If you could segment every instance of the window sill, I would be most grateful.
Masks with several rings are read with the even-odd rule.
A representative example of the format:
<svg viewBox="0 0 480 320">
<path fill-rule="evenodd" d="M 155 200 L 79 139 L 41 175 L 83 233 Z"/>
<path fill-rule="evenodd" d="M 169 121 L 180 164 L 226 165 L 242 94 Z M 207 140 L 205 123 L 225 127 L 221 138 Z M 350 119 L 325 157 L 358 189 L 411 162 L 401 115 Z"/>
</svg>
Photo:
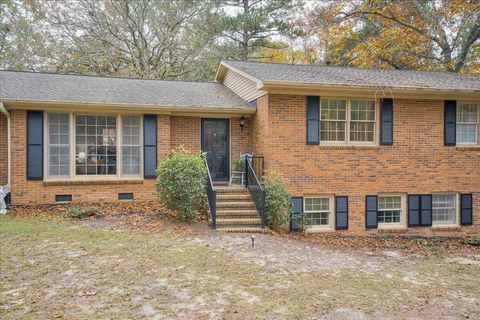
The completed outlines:
<svg viewBox="0 0 480 320">
<path fill-rule="evenodd" d="M 455 149 L 459 150 L 472 151 L 476 151 L 480 150 L 480 145 L 462 145 L 460 144 L 455 146 Z"/>
<path fill-rule="evenodd" d="M 78 185 L 107 185 L 130 184 L 143 184 L 143 179 L 111 179 L 107 180 L 73 180 L 51 181 L 45 181 L 43 182 L 44 186 L 55 186 Z"/>
<path fill-rule="evenodd" d="M 379 149 L 380 146 L 378 145 L 343 145 L 327 144 L 323 144 L 325 145 L 320 144 L 319 147 L 320 149 L 329 150 L 340 150 L 344 149 L 348 150 L 363 149 L 367 150 L 370 149 Z"/>
<path fill-rule="evenodd" d="M 440 225 L 436 226 L 432 226 L 431 228 L 436 231 L 459 231 L 461 230 L 461 226 L 455 225 Z"/>
<path fill-rule="evenodd" d="M 320 233 L 331 232 L 335 232 L 335 230 L 333 227 L 327 226 L 329 227 L 323 227 L 311 226 L 307 228 L 306 233 Z"/>
</svg>

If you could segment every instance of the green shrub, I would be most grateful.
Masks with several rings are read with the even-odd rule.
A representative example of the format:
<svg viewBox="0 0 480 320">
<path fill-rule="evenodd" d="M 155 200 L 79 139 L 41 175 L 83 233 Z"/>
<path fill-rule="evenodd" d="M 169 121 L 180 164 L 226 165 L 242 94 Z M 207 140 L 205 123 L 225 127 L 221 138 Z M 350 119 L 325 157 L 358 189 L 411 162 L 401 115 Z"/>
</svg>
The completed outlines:
<svg viewBox="0 0 480 320">
<path fill-rule="evenodd" d="M 168 208 L 177 211 L 183 219 L 191 218 L 201 209 L 204 196 L 204 189 L 207 178 L 207 173 L 202 155 L 196 156 L 190 153 L 182 147 L 178 147 L 157 167 L 157 177 L 156 186 L 160 197 Z"/>
<path fill-rule="evenodd" d="M 236 171 L 245 172 L 246 168 L 246 161 L 244 157 L 242 158 L 238 158 L 234 164 L 234 170 Z"/>
<path fill-rule="evenodd" d="M 266 218 L 268 226 L 274 229 L 288 228 L 288 224 L 290 220 L 290 217 L 293 211 L 292 206 L 291 197 L 286 188 L 279 178 L 273 175 L 268 175 L 265 179 L 263 184 L 266 195 Z"/>
<path fill-rule="evenodd" d="M 88 208 L 74 207 L 68 210 L 68 215 L 71 217 L 81 219 L 79 218 L 84 218 L 96 215 L 98 213 L 98 209 L 94 208 Z"/>
<path fill-rule="evenodd" d="M 310 221 L 307 217 L 305 213 L 298 213 L 300 214 L 295 214 L 292 216 L 292 220 L 294 220 L 296 224 L 298 229 L 297 231 L 304 232 L 308 231 L 306 230 L 311 226 Z"/>
</svg>

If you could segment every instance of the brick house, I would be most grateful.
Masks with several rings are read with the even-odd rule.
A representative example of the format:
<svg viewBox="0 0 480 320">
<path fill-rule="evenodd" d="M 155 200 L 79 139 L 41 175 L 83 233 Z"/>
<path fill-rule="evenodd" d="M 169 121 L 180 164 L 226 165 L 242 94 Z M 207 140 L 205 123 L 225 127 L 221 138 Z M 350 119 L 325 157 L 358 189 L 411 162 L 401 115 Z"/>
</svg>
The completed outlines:
<svg viewBox="0 0 480 320">
<path fill-rule="evenodd" d="M 273 172 L 281 178 L 292 196 L 295 212 L 304 214 L 311 224 L 311 231 L 438 233 L 454 234 L 480 231 L 480 78 L 440 72 L 381 70 L 232 61 L 222 61 L 219 66 L 215 82 L 188 82 L 113 78 L 0 71 L 0 185 L 10 184 L 12 205 L 70 201 L 112 201 L 126 199 L 147 200 L 157 198 L 154 183 L 156 165 L 175 147 L 182 145 L 193 152 L 207 151 L 215 198 L 213 212 L 218 227 L 258 227 L 264 221 L 257 191 L 240 187 L 229 187 L 219 181 L 229 181 L 235 162 L 241 154 L 250 153 L 262 160 L 266 172 Z M 247 166 L 253 173 L 259 169 Z M 250 185 L 257 180 L 249 177 Z"/>
</svg>

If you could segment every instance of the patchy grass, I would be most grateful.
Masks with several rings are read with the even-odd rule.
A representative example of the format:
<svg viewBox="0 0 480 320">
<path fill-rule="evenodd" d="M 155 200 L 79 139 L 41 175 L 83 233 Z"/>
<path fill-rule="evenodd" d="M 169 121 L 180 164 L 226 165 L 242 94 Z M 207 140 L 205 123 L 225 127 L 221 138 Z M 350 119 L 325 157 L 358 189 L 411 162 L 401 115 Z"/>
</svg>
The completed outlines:
<svg viewBox="0 0 480 320">
<path fill-rule="evenodd" d="M 447 260 L 437 257 L 420 257 L 404 256 L 394 259 L 361 255 L 355 256 L 357 263 L 351 265 L 336 263 L 334 258 L 341 253 L 332 251 L 316 251 L 320 259 L 332 259 L 333 263 L 321 268 L 299 269 L 286 257 L 274 254 L 277 247 L 280 252 L 284 239 L 270 236 L 259 237 L 260 243 L 272 243 L 268 253 L 245 246 L 236 253 L 215 242 L 227 242 L 234 238 L 213 235 L 205 241 L 167 232 L 147 234 L 129 231 L 106 230 L 91 228 L 43 217 L 16 218 L 2 217 L 0 221 L 1 276 L 0 297 L 0 315 L 2 319 L 41 318 L 93 319 L 100 318 L 184 318 L 188 319 L 227 318 L 315 318 L 322 317 L 340 319 L 366 317 L 374 318 L 391 316 L 403 318 L 417 316 L 421 318 L 458 317 L 478 318 L 480 314 L 479 293 L 480 264 L 475 257 Z M 267 254 L 270 261 L 282 260 L 282 264 L 259 265 L 255 259 L 263 259 Z M 298 240 L 290 252 L 292 256 L 302 255 L 302 245 Z"/>
</svg>

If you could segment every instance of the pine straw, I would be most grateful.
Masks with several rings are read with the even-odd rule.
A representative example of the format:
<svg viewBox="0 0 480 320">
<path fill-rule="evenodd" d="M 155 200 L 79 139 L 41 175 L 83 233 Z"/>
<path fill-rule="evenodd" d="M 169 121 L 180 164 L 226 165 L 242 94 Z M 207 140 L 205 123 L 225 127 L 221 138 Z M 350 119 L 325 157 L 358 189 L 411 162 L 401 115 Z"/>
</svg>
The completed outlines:
<svg viewBox="0 0 480 320">
<path fill-rule="evenodd" d="M 160 201 L 129 201 L 127 202 L 82 203 L 43 205 L 12 206 L 9 211 L 9 215 L 19 218 L 36 217 L 44 217 L 72 221 L 81 221 L 90 225 L 107 226 L 114 228 L 118 228 L 134 229 L 140 231 L 152 232 L 165 230 L 167 224 L 178 222 L 183 222 L 175 212 L 166 208 Z M 94 216 L 80 219 L 70 217 L 68 213 L 71 208 L 93 209 L 97 212 Z M 191 221 L 197 222 L 203 220 L 204 214 L 198 213 Z"/>
<path fill-rule="evenodd" d="M 338 249 L 342 248 L 365 252 L 394 251 L 400 251 L 409 254 L 417 254 L 431 256 L 439 256 L 451 254 L 480 254 L 480 246 L 476 246 L 468 244 L 468 237 L 447 237 L 443 236 L 425 237 L 409 235 L 370 235 L 366 236 L 356 235 L 328 234 L 314 234 L 292 233 L 290 237 L 308 242 L 312 244 L 318 244 Z"/>
</svg>

